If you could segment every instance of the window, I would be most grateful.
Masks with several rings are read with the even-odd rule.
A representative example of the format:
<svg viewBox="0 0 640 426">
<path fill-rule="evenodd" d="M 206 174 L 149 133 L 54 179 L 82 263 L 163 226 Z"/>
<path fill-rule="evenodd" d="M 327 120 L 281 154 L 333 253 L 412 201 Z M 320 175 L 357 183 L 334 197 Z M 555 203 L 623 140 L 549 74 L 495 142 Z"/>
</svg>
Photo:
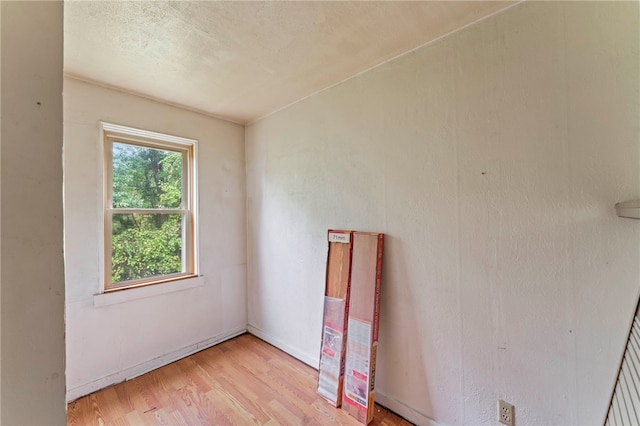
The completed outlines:
<svg viewBox="0 0 640 426">
<path fill-rule="evenodd" d="M 104 149 L 104 290 L 108 291 L 166 282 L 197 275 L 196 246 L 196 157 L 197 141 L 105 123 L 101 123 Z"/>
</svg>

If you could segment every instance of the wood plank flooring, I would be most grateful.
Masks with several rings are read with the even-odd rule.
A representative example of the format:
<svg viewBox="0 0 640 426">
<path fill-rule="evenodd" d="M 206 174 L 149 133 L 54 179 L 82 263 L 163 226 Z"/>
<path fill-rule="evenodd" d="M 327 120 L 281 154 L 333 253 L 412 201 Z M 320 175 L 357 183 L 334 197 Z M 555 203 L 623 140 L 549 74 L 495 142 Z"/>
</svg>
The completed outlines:
<svg viewBox="0 0 640 426">
<path fill-rule="evenodd" d="M 245 334 L 133 379 L 81 398 L 68 405 L 68 425 L 177 425 L 328 425 L 338 424 L 354 426 L 360 424 L 343 410 L 334 408 L 316 393 L 317 371 L 252 335 Z M 389 426 L 396 425 L 409 426 L 408 422 L 382 407 L 376 406 L 373 424 Z"/>
</svg>

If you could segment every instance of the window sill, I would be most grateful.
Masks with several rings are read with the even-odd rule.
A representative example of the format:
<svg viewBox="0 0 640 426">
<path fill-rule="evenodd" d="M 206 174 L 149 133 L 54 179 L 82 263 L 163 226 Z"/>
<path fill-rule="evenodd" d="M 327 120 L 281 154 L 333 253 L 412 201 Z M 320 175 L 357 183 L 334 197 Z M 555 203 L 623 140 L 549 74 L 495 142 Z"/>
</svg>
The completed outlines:
<svg viewBox="0 0 640 426">
<path fill-rule="evenodd" d="M 145 286 L 118 291 L 94 295 L 93 300 L 95 308 L 118 304 L 159 295 L 186 290 L 204 285 L 204 276 L 196 276 L 198 277 L 187 278 L 154 285 Z"/>
</svg>

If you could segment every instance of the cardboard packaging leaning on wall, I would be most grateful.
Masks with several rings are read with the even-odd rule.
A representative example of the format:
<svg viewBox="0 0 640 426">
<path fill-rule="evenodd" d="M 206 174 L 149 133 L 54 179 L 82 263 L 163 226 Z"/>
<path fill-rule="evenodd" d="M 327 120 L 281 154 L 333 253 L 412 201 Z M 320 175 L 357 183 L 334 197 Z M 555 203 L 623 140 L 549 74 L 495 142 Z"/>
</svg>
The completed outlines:
<svg viewBox="0 0 640 426">
<path fill-rule="evenodd" d="M 349 306 L 349 297 L 352 251 L 353 244 L 351 231 L 337 231 L 329 230 L 328 235 L 329 246 L 328 250 L 322 335 L 318 382 L 318 393 L 336 407 L 340 407 L 342 401 L 343 381 L 345 365 L 345 354 L 346 322 Z"/>
<path fill-rule="evenodd" d="M 380 292 L 384 238 L 384 234 L 355 232 L 352 234 L 353 250 L 351 268 L 351 283 L 350 287 L 345 368 L 344 387 L 342 408 L 364 425 L 373 421 L 375 393 L 375 375 L 379 324 Z"/>
</svg>

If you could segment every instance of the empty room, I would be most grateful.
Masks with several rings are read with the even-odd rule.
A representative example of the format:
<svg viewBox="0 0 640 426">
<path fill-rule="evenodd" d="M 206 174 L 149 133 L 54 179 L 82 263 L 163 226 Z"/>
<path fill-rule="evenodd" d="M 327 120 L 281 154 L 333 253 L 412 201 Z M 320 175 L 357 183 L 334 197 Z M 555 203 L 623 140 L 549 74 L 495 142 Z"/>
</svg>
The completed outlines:
<svg viewBox="0 0 640 426">
<path fill-rule="evenodd" d="M 640 317 L 636 317 L 640 290 L 640 131 L 640 2 L 636 1 L 523 1 L 208 1 L 78 1 L 0 1 L 0 425 L 284 424 L 477 425 L 612 425 L 640 423 Z M 345 315 L 343 357 L 338 402 L 328 401 L 322 386 L 333 243 L 332 229 L 347 237 L 350 287 L 340 308 Z M 350 356 L 359 334 L 350 317 L 364 303 L 358 292 L 358 235 L 374 235 L 381 241 L 372 266 L 372 316 L 366 348 L 362 417 L 349 411 L 349 378 L 356 374 Z"/>
</svg>

